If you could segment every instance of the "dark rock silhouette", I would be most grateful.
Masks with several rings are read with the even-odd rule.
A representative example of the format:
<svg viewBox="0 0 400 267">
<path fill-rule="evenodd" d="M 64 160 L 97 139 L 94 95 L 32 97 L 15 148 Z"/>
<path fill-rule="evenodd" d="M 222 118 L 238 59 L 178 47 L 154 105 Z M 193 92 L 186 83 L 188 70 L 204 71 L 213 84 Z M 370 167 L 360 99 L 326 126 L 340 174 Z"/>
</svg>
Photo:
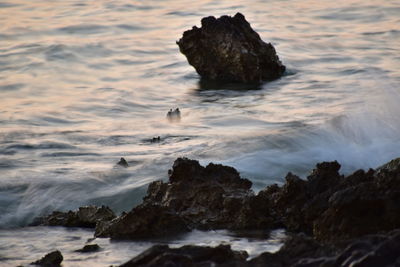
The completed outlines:
<svg viewBox="0 0 400 267">
<path fill-rule="evenodd" d="M 130 166 L 129 165 L 127 161 L 122 157 L 121 157 L 119 162 L 116 164 L 118 165 L 126 168 Z"/>
<path fill-rule="evenodd" d="M 31 265 L 37 265 L 47 267 L 55 267 L 60 266 L 61 262 L 63 261 L 63 257 L 60 251 L 57 250 L 47 254 L 42 258 L 41 259 L 31 263 Z"/>
<path fill-rule="evenodd" d="M 198 161 L 180 158 L 175 161 L 169 179 L 169 183 L 158 181 L 154 182 L 149 185 L 147 194 L 144 198 L 144 202 L 131 211 L 110 222 L 97 224 L 95 236 L 107 236 L 118 239 L 123 238 L 134 239 L 138 238 L 161 237 L 188 231 L 192 229 L 258 229 L 272 226 L 273 222 L 268 213 L 268 203 L 261 197 L 255 195 L 250 189 L 252 184 L 249 180 L 240 178 L 239 174 L 234 168 L 210 163 L 207 167 L 201 166 Z"/>
<path fill-rule="evenodd" d="M 157 143 L 161 141 L 161 137 L 159 136 L 157 137 L 152 137 L 154 138 L 150 139 L 150 142 L 155 143 Z"/>
<path fill-rule="evenodd" d="M 397 250 L 400 246 L 400 231 L 398 230 L 384 235 L 374 235 L 366 236 L 360 239 L 343 243 L 341 246 L 334 246 L 327 244 L 321 244 L 314 239 L 303 234 L 293 234 L 289 235 L 280 250 L 274 253 L 265 252 L 250 260 L 247 260 L 248 256 L 246 252 L 240 251 L 232 251 L 229 245 L 220 245 L 216 247 L 186 246 L 178 248 L 170 248 L 166 245 L 156 245 L 143 252 L 129 261 L 121 265 L 121 267 L 146 266 L 219 266 L 262 267 L 266 266 L 279 267 L 284 267 L 288 266 L 299 267 L 357 266 L 358 267 L 369 266 L 373 267 L 378 266 L 397 266 L 400 259 L 400 255 Z"/>
<path fill-rule="evenodd" d="M 179 122 L 181 118 L 181 113 L 179 109 L 180 108 L 176 108 L 175 110 L 170 109 L 167 113 L 167 119 L 171 122 Z"/>
<path fill-rule="evenodd" d="M 217 19 L 212 16 L 203 18 L 201 21 L 202 28 L 198 28 L 195 26 L 190 30 L 184 32 L 182 37 L 177 43 L 182 53 L 186 56 L 188 61 L 203 78 L 222 81 L 245 82 L 259 82 L 269 80 L 273 80 L 281 77 L 285 70 L 285 66 L 280 61 L 273 46 L 269 43 L 263 42 L 258 34 L 254 31 L 241 13 L 237 13 L 234 17 L 224 16 Z"/>
<path fill-rule="evenodd" d="M 205 247 L 188 245 L 178 248 L 170 248 L 166 245 L 155 245 L 129 261 L 121 265 L 120 267 L 152 266 L 156 267 L 163 266 L 214 266 L 224 264 L 228 264 L 226 265 L 238 263 L 245 263 L 245 260 L 248 256 L 246 252 L 242 251 L 232 251 L 229 245 L 220 245 L 216 247 Z"/>
<path fill-rule="evenodd" d="M 212 259 L 208 264 L 198 259 L 197 253 L 213 256 L 213 248 L 170 249 L 166 246 L 153 248 L 129 262 L 127 266 L 168 266 L 171 262 L 187 266 L 283 266 L 397 266 L 400 261 L 399 251 L 400 243 L 400 158 L 392 161 L 375 170 L 359 170 L 346 177 L 339 174 L 340 164 L 336 161 L 319 163 L 309 176 L 304 180 L 289 172 L 283 186 L 271 185 L 256 194 L 251 190 L 252 182 L 242 178 L 234 168 L 212 163 L 203 168 L 198 161 L 178 157 L 169 173 L 169 182 L 157 181 L 150 183 L 142 204 L 116 218 L 108 207 L 81 207 L 78 211 L 56 212 L 41 219 L 41 225 L 54 225 L 86 227 L 96 227 L 95 236 L 117 239 L 135 239 L 158 238 L 184 233 L 193 229 L 265 230 L 281 227 L 289 230 L 290 234 L 283 247 L 276 253 L 264 253 L 248 261 L 239 257 L 229 261 Z M 220 248 L 223 255 L 237 255 L 228 248 Z M 197 251 L 193 255 L 187 251 Z"/>
<path fill-rule="evenodd" d="M 74 251 L 76 252 L 87 253 L 92 252 L 96 252 L 100 250 L 100 246 L 96 244 L 87 244 L 89 245 L 85 245 L 83 248 L 76 250 Z"/>
<path fill-rule="evenodd" d="M 332 242 L 360 237 L 367 234 L 375 234 L 381 231 L 390 231 L 400 227 L 400 161 L 395 161 L 378 169 L 378 171 L 370 170 L 366 172 L 360 170 L 347 177 L 339 174 L 340 165 L 336 161 L 319 163 L 305 181 L 289 172 L 284 186 L 270 185 L 256 195 L 250 188 L 252 184 L 249 180 L 241 178 L 235 168 L 211 163 L 206 167 L 201 166 L 197 161 L 179 157 L 175 162 L 169 176 L 169 182 L 156 181 L 150 184 L 143 203 L 114 220 L 98 223 L 96 229 L 96 236 L 134 239 L 138 238 L 159 237 L 185 232 L 194 229 L 228 229 L 232 230 L 285 228 L 295 232 L 303 232 L 323 241 Z"/>
</svg>

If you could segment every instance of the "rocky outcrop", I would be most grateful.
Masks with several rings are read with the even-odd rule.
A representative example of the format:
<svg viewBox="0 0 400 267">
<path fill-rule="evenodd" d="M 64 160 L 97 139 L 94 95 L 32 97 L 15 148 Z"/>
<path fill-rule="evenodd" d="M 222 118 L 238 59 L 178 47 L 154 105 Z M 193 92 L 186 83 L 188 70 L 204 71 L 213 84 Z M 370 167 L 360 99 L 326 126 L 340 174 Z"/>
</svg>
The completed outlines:
<svg viewBox="0 0 400 267">
<path fill-rule="evenodd" d="M 37 265 L 45 267 L 56 267 L 60 266 L 61 262 L 63 261 L 63 257 L 60 251 L 57 250 L 47 254 L 42 258 L 41 259 L 31 263 L 31 265 Z"/>
<path fill-rule="evenodd" d="M 258 34 L 254 31 L 241 13 L 237 13 L 234 17 L 224 16 L 217 19 L 211 16 L 201 19 L 201 28 L 194 27 L 190 30 L 184 32 L 182 37 L 177 43 L 182 53 L 186 56 L 189 63 L 194 67 L 201 77 L 212 80 L 240 82 L 257 82 L 277 79 L 284 73 L 285 67 L 279 59 L 273 46 L 269 43 L 263 42 Z"/>
<path fill-rule="evenodd" d="M 120 239 L 155 238 L 178 234 L 195 229 L 228 229 L 232 230 L 285 228 L 293 232 L 302 232 L 314 237 L 318 240 L 326 242 L 336 242 L 400 228 L 400 160 L 393 161 L 375 171 L 371 169 L 367 172 L 360 170 L 347 177 L 339 174 L 340 165 L 337 161 L 319 163 L 305 181 L 292 173 L 287 174 L 284 186 L 270 185 L 256 195 L 251 189 L 251 181 L 242 178 L 234 168 L 211 163 L 204 168 L 197 161 L 179 157 L 175 162 L 171 171 L 168 182 L 157 181 L 150 184 L 143 203 L 112 221 L 106 221 L 97 224 L 95 236 Z"/>
<path fill-rule="evenodd" d="M 328 241 L 334 241 L 352 238 L 356 238 L 368 234 L 375 234 L 381 232 L 386 232 L 400 227 L 400 167 L 399 160 L 397 160 L 397 166 L 395 160 L 381 167 L 375 173 L 372 169 L 368 172 L 359 171 L 348 177 L 349 181 L 346 186 L 342 186 L 328 198 L 328 207 L 314 223 L 314 229 L 313 233 L 317 239 Z"/>
<path fill-rule="evenodd" d="M 161 237 L 195 229 L 256 229 L 272 227 L 274 222 L 269 215 L 268 199 L 256 195 L 250 189 L 252 184 L 249 180 L 241 178 L 239 174 L 234 168 L 211 163 L 206 167 L 201 166 L 198 161 L 180 158 L 175 161 L 169 177 L 169 182 L 156 181 L 149 185 L 147 194 L 144 198 L 144 202 L 129 212 L 108 223 L 100 223 L 96 229 L 95 236 L 129 239 L 156 237 Z"/>
<path fill-rule="evenodd" d="M 36 218 L 32 225 L 60 226 L 73 227 L 79 227 L 94 228 L 98 222 L 106 222 L 111 220 L 115 218 L 116 216 L 112 210 L 108 207 L 104 206 L 99 207 L 93 206 L 84 206 L 75 211 L 71 211 L 65 212 L 55 211 L 51 214 L 47 216 L 43 217 Z"/>
<path fill-rule="evenodd" d="M 324 242 L 336 242 L 359 237 L 368 234 L 374 234 L 384 231 L 390 231 L 400 227 L 400 160 L 394 160 L 375 171 L 371 169 L 367 172 L 360 170 L 346 177 L 339 174 L 340 165 L 336 162 L 326 162 L 318 164 L 305 181 L 290 173 L 286 177 L 285 184 L 281 187 L 274 185 L 268 187 L 259 193 L 269 200 L 270 214 L 275 216 L 275 220 L 281 220 L 283 226 L 291 231 L 307 233 Z"/>
<path fill-rule="evenodd" d="M 145 266 L 149 267 L 154 266 L 154 267 L 165 266 L 215 266 L 223 264 L 227 266 L 235 266 L 235 264 L 244 264 L 245 260 L 248 256 L 246 252 L 242 251 L 232 251 L 229 245 L 222 245 L 215 247 L 205 247 L 188 245 L 178 248 L 170 248 L 166 245 L 155 245 L 129 261 L 121 265 L 120 267 L 132 267 Z"/>
</svg>

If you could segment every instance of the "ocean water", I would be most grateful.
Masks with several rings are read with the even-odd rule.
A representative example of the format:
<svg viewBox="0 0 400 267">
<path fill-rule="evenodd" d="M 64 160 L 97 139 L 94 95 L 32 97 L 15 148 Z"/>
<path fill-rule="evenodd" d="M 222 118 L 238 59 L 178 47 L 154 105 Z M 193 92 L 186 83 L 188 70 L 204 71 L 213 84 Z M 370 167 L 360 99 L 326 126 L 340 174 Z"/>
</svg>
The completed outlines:
<svg viewBox="0 0 400 267">
<path fill-rule="evenodd" d="M 183 156 L 199 160 L 203 164 L 210 162 L 228 164 L 238 169 L 243 176 L 252 180 L 256 191 L 272 183 L 281 183 L 288 170 L 305 177 L 317 162 L 337 159 L 342 165 L 341 173 L 347 174 L 360 168 L 374 168 L 400 155 L 400 3 L 396 0 L 363 0 L 313 1 L 299 0 L 209 1 L 166 0 L 132 1 L 74 0 L 66 1 L 0 0 L 0 265 L 26 264 L 59 247 L 67 256 L 64 266 L 104 266 L 121 263 L 151 245 L 132 242 L 111 243 L 107 240 L 95 240 L 105 248 L 100 254 L 76 255 L 72 251 L 83 246 L 93 232 L 80 229 L 38 228 L 25 227 L 37 216 L 56 210 L 75 209 L 83 205 L 107 205 L 117 212 L 129 210 L 141 201 L 149 182 L 167 178 L 167 172 L 176 158 Z M 215 85 L 202 81 L 175 44 L 185 30 L 199 24 L 203 16 L 233 15 L 240 11 L 264 40 L 273 44 L 287 71 L 282 79 L 258 85 Z M 234 242 L 235 248 L 248 250 L 251 256 L 266 250 L 275 251 L 282 233 L 272 234 L 269 241 L 256 241 L 223 231 L 215 233 L 195 232 L 168 242 L 172 244 Z M 169 121 L 166 117 L 167 111 L 178 107 L 181 111 L 181 121 Z M 130 163 L 130 168 L 115 167 L 121 156 Z M 150 142 L 159 135 L 161 142 Z"/>
</svg>

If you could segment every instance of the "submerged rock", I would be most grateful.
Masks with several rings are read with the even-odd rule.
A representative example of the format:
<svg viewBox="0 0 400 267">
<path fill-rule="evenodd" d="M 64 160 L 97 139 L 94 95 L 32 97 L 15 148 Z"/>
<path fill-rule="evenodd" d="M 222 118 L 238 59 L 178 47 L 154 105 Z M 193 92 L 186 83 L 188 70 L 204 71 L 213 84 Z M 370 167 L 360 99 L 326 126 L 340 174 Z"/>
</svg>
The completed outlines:
<svg viewBox="0 0 400 267">
<path fill-rule="evenodd" d="M 112 210 L 108 207 L 104 206 L 99 207 L 93 206 L 84 206 L 75 211 L 71 211 L 65 212 L 55 211 L 51 214 L 47 216 L 43 217 L 37 218 L 32 225 L 62 226 L 71 227 L 79 227 L 94 228 L 98 222 L 102 222 L 109 221 L 115 218 L 116 216 Z"/>
<path fill-rule="evenodd" d="M 217 19 L 212 16 L 203 18 L 201 21 L 202 28 L 198 28 L 195 26 L 190 30 L 184 32 L 182 37 L 177 43 L 182 53 L 186 56 L 188 61 L 203 78 L 214 80 L 240 82 L 258 82 L 268 80 L 273 80 L 281 77 L 285 70 L 285 66 L 280 61 L 272 44 L 263 42 L 258 34 L 254 31 L 241 13 L 237 13 L 234 17 L 222 16 Z"/>
<path fill-rule="evenodd" d="M 41 259 L 31 263 L 31 265 L 37 265 L 47 267 L 55 267 L 60 266 L 61 262 L 63 261 L 63 257 L 60 251 L 57 250 L 47 254 L 42 258 Z"/>
<path fill-rule="evenodd" d="M 213 266 L 225 264 L 227 266 L 231 266 L 236 263 L 244 263 L 248 255 L 245 251 L 232 251 L 229 245 L 220 245 L 216 247 L 206 247 L 189 245 L 178 248 L 170 248 L 166 245 L 155 245 L 127 262 L 121 265 L 121 267 L 152 266 L 156 267 L 161 266 Z"/>
<path fill-rule="evenodd" d="M 117 164 L 118 165 L 126 168 L 130 166 L 129 165 L 127 161 L 126 161 L 122 156 Z"/>
<path fill-rule="evenodd" d="M 171 122 L 179 122 L 181 118 L 181 112 L 179 108 L 177 108 L 174 110 L 170 109 L 167 113 L 167 119 Z"/>
<path fill-rule="evenodd" d="M 269 215 L 268 204 L 267 200 L 254 194 L 250 189 L 252 184 L 249 180 L 241 178 L 239 174 L 234 168 L 210 163 L 207 167 L 201 166 L 198 161 L 182 158 L 175 160 L 168 183 L 157 181 L 150 184 L 143 203 L 133 209 L 129 212 L 108 223 L 101 223 L 96 228 L 95 236 L 110 237 L 120 239 L 130 238 L 128 239 L 161 237 L 184 232 L 194 229 L 258 229 L 273 226 L 273 221 Z"/>
<path fill-rule="evenodd" d="M 100 250 L 100 246 L 96 244 L 87 244 L 89 245 L 85 245 L 83 248 L 76 250 L 74 251 L 76 252 L 87 253 L 92 252 L 96 252 Z"/>
</svg>

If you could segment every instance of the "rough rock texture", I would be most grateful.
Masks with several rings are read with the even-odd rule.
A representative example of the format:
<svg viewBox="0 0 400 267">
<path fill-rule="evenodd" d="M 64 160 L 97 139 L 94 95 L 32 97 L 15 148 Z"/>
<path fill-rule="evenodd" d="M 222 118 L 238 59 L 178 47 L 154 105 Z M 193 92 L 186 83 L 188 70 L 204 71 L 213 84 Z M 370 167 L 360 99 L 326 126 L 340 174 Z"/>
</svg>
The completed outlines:
<svg viewBox="0 0 400 267">
<path fill-rule="evenodd" d="M 290 173 L 286 177 L 286 183 L 281 187 L 274 185 L 269 186 L 255 195 L 251 189 L 251 181 L 242 178 L 234 168 L 211 163 L 206 167 L 202 167 L 197 161 L 181 158 L 175 161 L 168 183 L 157 181 L 150 184 L 143 203 L 132 210 L 111 221 L 98 223 L 95 235 L 120 239 L 128 239 L 158 237 L 173 235 L 195 229 L 228 229 L 232 230 L 285 228 L 294 232 L 303 232 L 325 242 L 336 242 L 400 228 L 400 160 L 394 160 L 375 171 L 371 169 L 367 172 L 360 170 L 346 177 L 339 174 L 340 165 L 337 161 L 319 163 L 305 181 Z"/>
<path fill-rule="evenodd" d="M 400 229 L 384 235 L 375 235 L 365 236 L 360 239 L 349 241 L 340 248 L 318 243 L 316 240 L 303 234 L 293 234 L 288 237 L 284 244 L 278 252 L 274 253 L 265 252 L 250 260 L 246 260 L 248 256 L 246 252 L 236 251 L 232 251 L 229 245 L 221 245 L 217 247 L 184 246 L 180 248 L 170 248 L 166 245 L 155 245 L 122 265 L 120 267 L 153 266 L 215 266 L 260 267 L 284 267 L 288 266 L 299 267 L 332 267 L 341 266 L 345 267 L 352 266 L 362 267 L 391 266 L 399 266 L 400 260 Z"/>
<path fill-rule="evenodd" d="M 94 228 L 99 221 L 104 222 L 112 220 L 116 217 L 113 211 L 109 207 L 103 206 L 99 207 L 93 206 L 85 206 L 80 208 L 76 211 L 71 211 L 65 212 L 55 211 L 51 214 L 47 216 L 38 218 L 35 221 L 32 225 L 41 225 L 56 226 L 77 227 L 81 227 Z"/>
<path fill-rule="evenodd" d="M 305 181 L 290 173 L 287 175 L 285 184 L 281 187 L 274 185 L 268 187 L 259 193 L 269 200 L 270 214 L 277 220 L 281 220 L 282 224 L 289 230 L 297 232 L 302 232 L 312 235 L 318 239 L 327 242 L 334 242 L 358 237 L 368 234 L 375 234 L 381 231 L 389 231 L 400 227 L 400 160 L 395 160 L 375 171 L 371 169 L 367 172 L 360 170 L 347 177 L 339 175 L 340 166 L 336 161 L 319 163 Z"/>
<path fill-rule="evenodd" d="M 299 261 L 305 258 L 313 258 L 328 257 L 334 255 L 335 252 L 334 249 L 328 246 L 324 246 L 315 241 L 314 239 L 303 234 L 295 234 L 288 237 L 284 244 L 279 251 L 275 253 L 265 252 L 254 258 L 248 262 L 248 266 L 267 266 L 276 267 L 293 266 Z"/>
<path fill-rule="evenodd" d="M 227 16 L 223 16 L 217 19 L 211 16 L 203 18 L 201 21 L 202 28 L 198 28 L 195 26 L 190 30 L 184 32 L 182 37 L 177 43 L 182 53 L 186 56 L 188 61 L 203 78 L 214 80 L 241 82 L 259 82 L 265 80 L 271 80 L 279 78 L 285 72 L 285 67 L 279 59 L 273 46 L 269 43 L 263 42 L 258 34 L 254 31 L 241 13 L 237 13 L 234 17 Z"/>
<path fill-rule="evenodd" d="M 121 265 L 121 267 L 152 266 L 156 267 L 161 266 L 214 266 L 224 264 L 227 266 L 231 266 L 236 262 L 244 263 L 246 258 L 248 257 L 247 253 L 242 251 L 232 251 L 229 245 L 220 245 L 216 247 L 205 247 L 188 245 L 178 248 L 170 248 L 166 245 L 155 245 L 129 261 Z"/>
<path fill-rule="evenodd" d="M 150 184 L 146 195 L 142 204 L 136 207 L 131 211 L 108 223 L 100 223 L 96 229 L 96 236 L 107 236 L 119 239 L 130 238 L 128 239 L 155 237 L 160 237 L 187 231 L 191 229 L 257 229 L 271 227 L 274 223 L 268 212 L 268 200 L 260 196 L 256 196 L 250 189 L 252 184 L 249 180 L 240 178 L 239 174 L 234 168 L 210 163 L 207 167 L 201 167 L 198 161 L 180 158 L 175 161 L 169 179 L 169 183 L 157 181 Z"/>
<path fill-rule="evenodd" d="M 157 238 L 170 236 L 189 231 L 189 229 L 181 216 L 175 212 L 159 205 L 146 204 L 142 204 L 132 209 L 129 213 L 125 213 L 112 221 L 99 223 L 96 227 L 95 232 L 95 237 L 110 237 L 114 239 L 134 239 Z"/>
<path fill-rule="evenodd" d="M 370 235 L 351 241 L 345 248 L 341 250 L 334 256 L 329 256 L 329 254 L 316 256 L 314 255 L 308 256 L 296 261 L 297 262 L 291 266 L 302 267 L 319 266 L 323 267 L 332 266 L 332 267 L 339 266 L 365 267 L 386 266 L 400 266 L 400 231 L 396 230 L 385 235 Z"/>
<path fill-rule="evenodd" d="M 383 166 L 375 172 L 371 170 L 366 173 L 359 171 L 345 179 L 348 180 L 355 180 L 358 182 L 345 186 L 341 187 L 328 198 L 328 207 L 314 223 L 314 229 L 313 233 L 317 239 L 328 241 L 333 241 L 359 237 L 368 234 L 375 234 L 384 231 L 389 231 L 400 227 L 400 161 L 397 160 Z"/>
<path fill-rule="evenodd" d="M 47 254 L 42 258 L 41 259 L 31 263 L 31 265 L 36 265 L 48 267 L 53 267 L 60 266 L 61 262 L 63 261 L 63 257 L 60 251 L 57 250 Z"/>
</svg>

